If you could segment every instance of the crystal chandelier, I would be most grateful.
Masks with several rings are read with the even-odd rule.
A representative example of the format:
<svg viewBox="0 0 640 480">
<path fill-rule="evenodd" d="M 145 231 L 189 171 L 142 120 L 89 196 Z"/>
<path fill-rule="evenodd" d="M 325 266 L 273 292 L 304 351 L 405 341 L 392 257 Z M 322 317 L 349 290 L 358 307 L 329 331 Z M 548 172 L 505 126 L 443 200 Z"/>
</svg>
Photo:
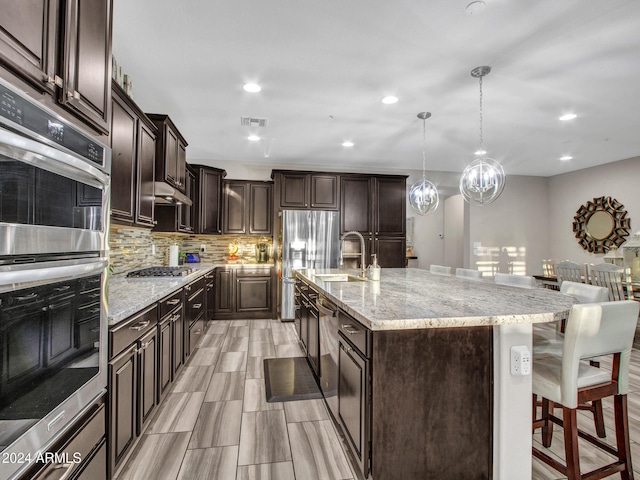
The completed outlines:
<svg viewBox="0 0 640 480">
<path fill-rule="evenodd" d="M 483 117 L 482 102 L 483 98 L 482 83 L 482 78 L 492 70 L 489 66 L 481 66 L 474 68 L 471 72 L 471 76 L 479 79 L 480 93 L 480 115 L 479 120 L 480 146 L 479 150 L 475 152 L 479 157 L 468 165 L 463 172 L 459 184 L 460 191 L 464 198 L 468 203 L 482 206 L 490 204 L 500 196 L 505 186 L 506 178 L 503 168 L 500 163 L 495 160 L 485 156 L 486 152 L 483 145 Z"/>
<path fill-rule="evenodd" d="M 410 205 L 418 214 L 423 216 L 435 212 L 439 203 L 439 198 L 437 190 L 434 184 L 426 179 L 426 119 L 431 117 L 431 112 L 422 112 L 417 115 L 423 122 L 423 152 L 422 175 L 422 179 L 413 184 L 410 188 L 409 197 Z"/>
</svg>

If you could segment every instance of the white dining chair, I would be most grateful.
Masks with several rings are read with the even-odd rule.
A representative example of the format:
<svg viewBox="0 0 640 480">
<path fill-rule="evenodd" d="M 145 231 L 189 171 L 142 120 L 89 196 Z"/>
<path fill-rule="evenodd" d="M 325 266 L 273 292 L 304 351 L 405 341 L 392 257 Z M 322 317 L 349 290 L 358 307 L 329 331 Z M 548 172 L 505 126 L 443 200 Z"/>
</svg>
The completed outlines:
<svg viewBox="0 0 640 480">
<path fill-rule="evenodd" d="M 537 286 L 536 280 L 531 276 L 499 273 L 494 276 L 494 280 L 495 284 L 512 286 L 522 288 L 536 288 Z"/>
<path fill-rule="evenodd" d="M 616 301 L 625 300 L 627 297 L 627 284 L 626 280 L 625 269 L 622 267 L 607 263 L 602 263 L 589 267 L 589 275 L 591 284 L 600 286 L 608 289 L 609 297 L 609 301 Z"/>
<path fill-rule="evenodd" d="M 474 279 L 482 278 L 482 272 L 481 272 L 477 270 L 462 268 L 456 268 L 455 273 L 456 277 Z"/>
<path fill-rule="evenodd" d="M 430 273 L 438 274 L 443 275 L 451 275 L 452 271 L 452 267 L 432 264 L 431 266 L 430 264 Z"/>
<path fill-rule="evenodd" d="M 570 261 L 557 262 L 554 268 L 558 283 L 561 288 L 563 281 L 570 281 L 580 283 L 587 283 L 587 271 L 586 266 Z"/>
<path fill-rule="evenodd" d="M 533 431 L 542 427 L 542 445 L 547 448 L 551 446 L 554 422 L 564 428 L 565 466 L 534 445 L 533 455 L 567 476 L 568 480 L 576 480 L 586 478 L 602 478 L 602 472 L 620 472 L 621 478 L 633 478 L 628 419 L 627 395 L 629 390 L 629 369 L 631 352 L 640 306 L 638 302 L 628 300 L 624 301 L 582 304 L 574 305 L 567 320 L 563 346 L 561 355 L 550 355 L 532 364 L 532 384 L 534 396 L 542 397 L 542 417 L 533 421 Z M 613 396 L 616 449 L 578 428 L 577 409 L 586 401 L 598 401 Z M 615 462 L 581 475 L 578 445 L 578 436 L 616 458 Z M 604 355 L 613 355 L 611 370 L 593 367 L 581 360 Z M 553 406 L 562 407 L 562 420 L 553 414 Z"/>
</svg>

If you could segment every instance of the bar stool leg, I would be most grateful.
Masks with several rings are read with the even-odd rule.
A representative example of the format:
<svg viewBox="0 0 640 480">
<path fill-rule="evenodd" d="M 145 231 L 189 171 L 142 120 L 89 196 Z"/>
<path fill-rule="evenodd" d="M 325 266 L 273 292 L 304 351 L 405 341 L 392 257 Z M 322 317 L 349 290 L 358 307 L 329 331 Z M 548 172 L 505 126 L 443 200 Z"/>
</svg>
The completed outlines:
<svg viewBox="0 0 640 480">
<path fill-rule="evenodd" d="M 601 438 L 606 438 L 606 430 L 604 424 L 604 419 L 602 405 L 602 400 L 594 400 L 592 403 L 593 410 L 594 420 L 597 436 Z"/>
<path fill-rule="evenodd" d="M 554 403 L 547 399 L 543 397 L 542 402 L 542 419 L 544 420 L 544 424 L 542 428 L 542 442 L 543 446 L 547 448 L 551 446 L 552 439 L 553 433 L 553 423 L 548 417 L 553 413 Z"/>
<path fill-rule="evenodd" d="M 616 442 L 619 460 L 625 463 L 626 471 L 620 472 L 622 480 L 634 480 L 634 475 L 632 466 L 630 446 L 628 420 L 627 395 L 614 395 L 614 402 L 615 425 L 616 437 Z"/>
<path fill-rule="evenodd" d="M 565 454 L 567 470 L 567 480 L 581 480 L 578 446 L 577 417 L 577 410 L 563 407 L 563 424 L 565 448 Z"/>
</svg>

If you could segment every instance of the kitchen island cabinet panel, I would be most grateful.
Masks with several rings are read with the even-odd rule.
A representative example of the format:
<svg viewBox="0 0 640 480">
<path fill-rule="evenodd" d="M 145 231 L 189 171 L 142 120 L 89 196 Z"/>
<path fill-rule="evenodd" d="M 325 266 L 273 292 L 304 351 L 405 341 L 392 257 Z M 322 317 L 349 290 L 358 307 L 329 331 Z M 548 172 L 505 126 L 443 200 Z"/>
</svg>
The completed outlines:
<svg viewBox="0 0 640 480">
<path fill-rule="evenodd" d="M 371 435 L 373 452 L 372 469 L 375 478 L 431 478 L 455 480 L 465 478 L 492 478 L 493 418 L 488 412 L 492 412 L 493 348 L 492 327 L 448 328 L 373 332 L 372 383 L 372 408 Z M 411 442 L 388 442 L 392 438 L 411 438 Z M 455 458 L 450 454 L 455 444 Z"/>
</svg>

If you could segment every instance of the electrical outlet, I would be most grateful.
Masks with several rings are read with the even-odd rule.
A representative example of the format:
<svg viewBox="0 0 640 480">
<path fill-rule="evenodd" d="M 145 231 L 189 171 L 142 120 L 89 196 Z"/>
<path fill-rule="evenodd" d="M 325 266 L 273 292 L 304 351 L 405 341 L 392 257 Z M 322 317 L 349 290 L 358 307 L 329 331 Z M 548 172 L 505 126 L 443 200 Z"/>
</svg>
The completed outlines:
<svg viewBox="0 0 640 480">
<path fill-rule="evenodd" d="M 531 371 L 531 355 L 528 348 L 523 345 L 519 346 L 512 346 L 510 352 L 510 367 L 511 375 L 524 376 L 530 375 Z"/>
<path fill-rule="evenodd" d="M 153 244 L 151 246 L 151 253 L 152 255 L 156 255 L 156 246 L 157 245 Z"/>
<path fill-rule="evenodd" d="M 200 247 L 200 252 L 204 253 L 205 251 L 206 253 L 206 246 L 205 244 L 201 244 Z"/>
</svg>

